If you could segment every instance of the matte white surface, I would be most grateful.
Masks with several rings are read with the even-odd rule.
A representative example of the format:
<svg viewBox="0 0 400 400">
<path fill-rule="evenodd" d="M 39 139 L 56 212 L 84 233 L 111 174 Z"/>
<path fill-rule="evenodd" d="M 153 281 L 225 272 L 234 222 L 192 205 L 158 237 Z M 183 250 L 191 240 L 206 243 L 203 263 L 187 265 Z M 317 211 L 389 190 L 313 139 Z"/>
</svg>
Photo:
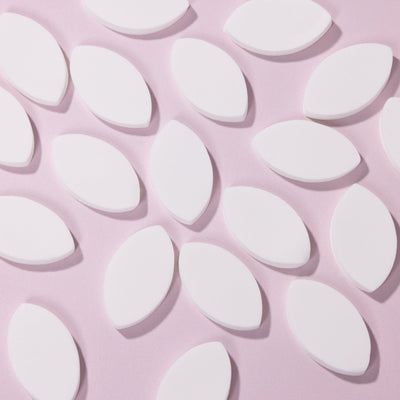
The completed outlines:
<svg viewBox="0 0 400 400">
<path fill-rule="evenodd" d="M 236 257 L 228 251 L 220 247 L 205 243 L 197 243 L 193 242 L 184 244 L 181 249 L 179 259 L 179 272 L 184 287 L 192 300 L 199 308 L 202 313 L 215 322 L 231 329 L 244 330 L 251 330 L 259 327 L 262 319 L 262 301 L 260 291 L 257 283 L 249 269 Z"/>
<path fill-rule="evenodd" d="M 30 99 L 41 104 L 53 106 L 58 105 L 63 98 L 68 84 L 68 72 L 64 56 L 58 44 L 52 35 L 43 27 L 34 20 L 15 13 L 5 13 L 0 15 L 0 71 L 4 76 L 17 90 Z"/>
<path fill-rule="evenodd" d="M 354 284 L 364 291 L 371 292 L 381 286 L 391 272 L 397 252 L 397 236 L 393 220 L 387 208 L 377 196 L 364 187 L 355 183 L 344 195 L 340 200 L 335 210 L 331 223 L 331 242 L 333 253 L 338 264 L 347 276 L 351 279 Z"/>
<path fill-rule="evenodd" d="M 380 121 L 380 131 L 382 144 L 387 156 L 395 168 L 400 172 L 400 98 L 396 97 L 392 97 L 386 101 L 384 108 L 381 112 Z"/>
<path fill-rule="evenodd" d="M 34 138 L 31 123 L 24 109 L 14 96 L 7 91 L 0 87 L 0 164 L 12 167 L 23 167 L 28 165 L 32 158 L 34 150 Z"/>
<path fill-rule="evenodd" d="M 135 209 L 140 200 L 140 187 L 137 175 L 130 163 L 120 151 L 108 143 L 95 137 L 81 134 L 65 134 L 57 137 L 53 140 L 52 153 L 53 164 L 57 175 L 61 181 L 73 196 L 82 203 L 96 209 L 108 212 L 126 212 Z"/>
<path fill-rule="evenodd" d="M 83 0 L 84 4 L 94 17 L 101 23 L 109 28 L 122 33 L 137 35 L 143 35 L 159 31 L 166 28 L 174 23 L 178 20 L 186 13 L 189 3 L 187 0 Z"/>
<path fill-rule="evenodd" d="M 104 300 L 107 313 L 116 328 L 121 329 L 131 326 L 140 322 L 152 313 L 161 303 L 167 294 L 173 278 L 174 270 L 174 250 L 169 236 L 161 226 L 151 226 L 136 232 L 125 241 L 113 256 L 107 270 L 104 285 Z"/>
<path fill-rule="evenodd" d="M 374 101 L 384 88 L 389 78 L 392 66 L 393 57 L 391 48 L 385 45 L 374 43 L 362 43 L 343 48 L 330 55 L 319 64 L 312 74 L 308 82 L 305 93 L 303 107 L 305 115 L 312 118 L 327 120 L 342 118 L 352 115 L 362 110 Z"/>
<path fill-rule="evenodd" d="M 161 383 L 156 400 L 227 400 L 229 393 L 231 381 L 231 365 L 229 356 L 222 344 L 218 342 L 209 342 L 197 346 L 188 351 L 175 362 L 170 368 Z"/>
<path fill-rule="evenodd" d="M 197 111 L 211 119 L 227 122 L 239 122 L 244 120 L 247 114 L 248 101 L 247 88 L 244 77 L 239 67 L 229 54 L 213 44 L 199 39 L 185 38 L 174 42 L 171 58 L 173 75 L 181 92 Z"/>
<path fill-rule="evenodd" d="M 310 258 L 310 242 L 307 230 L 302 220 L 291 206 L 279 197 L 261 189 L 243 186 L 226 188 L 223 197 L 223 210 L 225 222 L 229 230 L 234 237 L 253 257 L 262 262 L 278 268 L 294 268 L 304 265 Z"/>
<path fill-rule="evenodd" d="M 301 50 L 311 45 L 324 35 L 331 25 L 331 16 L 326 10 L 313 1 L 305 0 L 250 0 L 239 6 L 229 18 L 226 23 L 224 29 L 236 44 L 250 51 L 264 55 L 275 56 L 290 54 Z"/>
<path fill-rule="evenodd" d="M 203 213 L 207 207 L 211 196 L 213 185 L 213 172 L 211 162 L 207 150 L 198 136 L 190 129 L 177 121 L 172 120 L 165 125 L 162 130 L 158 132 L 152 148 L 150 159 L 149 172 L 154 189 L 163 205 L 177 220 L 185 224 L 193 224 Z"/>
<path fill-rule="evenodd" d="M 127 59 L 112 51 L 102 47 L 86 45 L 74 47 L 71 57 L 70 67 L 72 80 L 79 95 L 92 113 L 101 119 L 111 124 L 129 128 L 143 128 L 149 125 L 152 112 L 152 103 L 148 87 L 141 74 Z"/>
<path fill-rule="evenodd" d="M 309 354 L 314 360 L 323 366 L 337 373 L 354 376 L 362 375 L 367 369 L 370 361 L 371 345 L 368 331 L 362 317 L 352 303 L 343 295 L 329 286 L 312 280 L 299 279 L 292 282 L 289 287 L 286 306 L 287 316 L 290 328 L 299 343 Z"/>
<path fill-rule="evenodd" d="M 253 146 L 255 150 L 272 170 L 288 178 L 305 182 L 319 182 L 330 181 L 342 177 L 354 169 L 360 163 L 360 157 L 356 149 L 348 139 L 332 128 L 306 120 L 292 120 L 278 123 L 266 128 L 253 139 Z"/>
<path fill-rule="evenodd" d="M 74 400 L 79 387 L 80 377 L 80 364 L 78 351 L 71 335 L 60 319 L 46 309 L 30 303 L 23 303 L 16 310 L 10 322 L 8 332 L 8 352 L 11 364 L 19 381 L 34 400 Z"/>
<path fill-rule="evenodd" d="M 15 196 L 0 196 L 0 257 L 17 263 L 34 264 L 46 264 L 54 262 L 64 258 L 72 254 L 75 248 L 73 239 L 66 225 L 58 215 L 46 207 L 32 200 L 23 197 Z"/>
</svg>

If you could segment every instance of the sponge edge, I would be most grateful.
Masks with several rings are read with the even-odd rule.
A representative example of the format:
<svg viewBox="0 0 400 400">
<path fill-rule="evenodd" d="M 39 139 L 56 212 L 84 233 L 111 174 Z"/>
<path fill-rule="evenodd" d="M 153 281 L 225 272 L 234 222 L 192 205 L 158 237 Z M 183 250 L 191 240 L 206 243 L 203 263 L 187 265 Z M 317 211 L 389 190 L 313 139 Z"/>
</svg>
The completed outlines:
<svg viewBox="0 0 400 400">
<path fill-rule="evenodd" d="M 16 310 L 10 322 L 8 330 L 8 352 L 11 364 L 19 381 L 32 398 L 40 400 L 58 399 L 63 400 L 74 400 L 78 391 L 80 382 L 80 365 L 79 354 L 75 343 L 71 335 L 63 323 L 53 313 L 42 307 L 28 303 L 23 303 Z"/>
<path fill-rule="evenodd" d="M 304 114 L 311 118 L 325 120 L 341 119 L 355 114 L 364 109 L 376 99 L 384 88 L 390 76 L 393 60 L 393 54 L 390 47 L 376 43 L 363 43 L 343 48 L 330 55 L 318 65 L 312 74 L 306 87 L 303 105 Z"/>
<path fill-rule="evenodd" d="M 191 225 L 197 221 L 206 210 L 212 194 L 213 186 L 213 169 L 208 152 L 201 140 L 191 129 L 177 121 L 171 119 L 161 130 L 157 135 L 151 150 L 149 166 L 149 172 L 152 184 L 157 195 L 161 202 L 176 220 L 187 225 Z"/>
<path fill-rule="evenodd" d="M 192 242 L 183 245 L 180 252 L 179 261 L 179 272 L 184 287 L 191 299 L 204 315 L 213 321 L 230 329 L 245 331 L 257 329 L 261 324 L 263 309 L 261 295 L 257 282 L 248 268 L 241 261 L 228 251 L 220 247 L 206 243 Z"/>
<path fill-rule="evenodd" d="M 126 34 L 135 35 L 146 35 L 164 30 L 175 23 L 183 17 L 190 5 L 187 0 L 148 0 L 144 1 L 130 0 L 84 0 L 83 2 L 89 12 L 103 25 L 115 31 Z"/>
<path fill-rule="evenodd" d="M 0 123 L 0 164 L 11 167 L 24 167 L 30 164 L 34 151 L 34 137 L 32 127 L 29 118 L 24 109 L 17 99 L 4 89 L 0 87 L 0 108 L 1 112 Z"/>
<path fill-rule="evenodd" d="M 195 397 L 199 399 L 216 399 L 227 400 L 229 395 L 232 374 L 230 358 L 224 346 L 219 342 L 209 342 L 197 346 L 189 350 L 172 365 L 163 379 L 158 391 L 157 400 L 187 400 Z"/>
<path fill-rule="evenodd" d="M 104 121 L 117 126 L 129 128 L 144 128 L 149 126 L 152 114 L 152 102 L 149 89 L 140 72 L 125 58 L 113 51 L 102 47 L 88 45 L 76 46 L 72 52 L 70 66 L 72 79 L 79 95 L 91 112 Z"/>
<path fill-rule="evenodd" d="M 392 270 L 397 252 L 397 235 L 393 219 L 389 211 L 381 200 L 373 193 L 359 184 L 354 184 L 347 191 L 337 205 L 332 218 L 330 232 L 332 249 L 336 262 L 345 274 L 357 287 L 367 292 L 372 292 L 378 289 L 385 281 Z"/>
<path fill-rule="evenodd" d="M 223 212 L 226 225 L 233 236 L 245 249 L 250 255 L 261 262 L 277 268 L 296 268 L 306 264 L 310 257 L 311 247 L 308 232 L 301 218 L 289 204 L 279 197 L 271 193 L 257 188 L 244 186 L 238 186 L 225 189 L 223 197 Z"/>
<path fill-rule="evenodd" d="M 309 0 L 282 0 L 278 1 L 270 0 L 251 0 L 238 7 L 225 23 L 224 30 L 235 43 L 247 50 L 255 53 L 270 56 L 279 56 L 291 54 L 302 50 L 310 46 L 320 39 L 329 29 L 332 22 L 330 14 L 318 4 Z"/>
<path fill-rule="evenodd" d="M 394 167 L 400 172 L 400 136 L 398 133 L 400 130 L 400 97 L 392 97 L 387 100 L 381 112 L 380 121 L 380 128 L 381 142 L 388 158 Z"/>
<path fill-rule="evenodd" d="M 58 261 L 67 257 L 73 253 L 75 249 L 74 241 L 70 232 L 62 219 L 54 212 L 41 204 L 27 198 L 18 196 L 0 196 L 0 256 L 15 263 L 32 265 L 49 264 Z"/>
<path fill-rule="evenodd" d="M 78 201 L 92 208 L 111 213 L 120 213 L 134 210 L 140 202 L 140 182 L 134 169 L 126 157 L 117 149 L 108 143 L 95 137 L 82 134 L 65 134 L 54 138 L 52 146 L 52 160 L 57 176 L 67 189 Z"/>
<path fill-rule="evenodd" d="M 326 368 L 340 374 L 352 376 L 359 376 L 364 374 L 368 368 L 370 362 L 371 348 L 371 341 L 366 325 L 358 311 L 348 299 L 336 290 L 324 284 L 315 281 L 304 279 L 297 279 L 290 284 L 287 295 L 286 309 L 288 322 L 291 330 L 298 342 L 309 354 L 314 360 Z"/>
<path fill-rule="evenodd" d="M 37 103 L 49 106 L 57 106 L 63 100 L 68 84 L 68 70 L 64 56 L 58 44 L 54 38 L 45 28 L 35 21 L 22 15 L 8 12 L 0 15 L 0 69 L 9 82 L 21 93 Z M 35 53 L 35 57 L 30 56 Z"/>
<path fill-rule="evenodd" d="M 166 231 L 160 226 L 151 226 L 137 232 L 128 238 L 120 247 L 114 255 L 108 267 L 104 283 L 104 300 L 107 313 L 112 322 L 117 329 L 123 329 L 138 324 L 150 315 L 163 301 L 171 285 L 174 273 L 174 251 L 172 243 Z"/>
<path fill-rule="evenodd" d="M 241 70 L 231 56 L 217 46 L 203 40 L 190 38 L 176 40 L 173 46 L 171 56 L 171 63 L 173 76 L 180 90 L 185 97 L 198 112 L 211 119 L 223 122 L 240 122 L 245 120 L 248 108 L 248 100 L 247 85 Z"/>
<path fill-rule="evenodd" d="M 334 180 L 344 176 L 353 170 L 359 165 L 361 158 L 353 144 L 344 136 L 334 129 L 311 121 L 301 120 L 291 120 L 277 123 L 266 128 L 253 139 L 253 148 L 266 164 L 270 168 L 277 173 L 290 179 L 305 182 L 325 182 Z"/>
</svg>

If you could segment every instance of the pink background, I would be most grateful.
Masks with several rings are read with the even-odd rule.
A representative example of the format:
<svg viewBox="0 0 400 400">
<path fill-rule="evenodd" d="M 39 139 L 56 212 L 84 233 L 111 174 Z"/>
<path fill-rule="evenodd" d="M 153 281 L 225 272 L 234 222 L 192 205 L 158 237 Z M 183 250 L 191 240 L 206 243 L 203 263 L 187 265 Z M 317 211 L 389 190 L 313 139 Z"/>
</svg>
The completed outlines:
<svg viewBox="0 0 400 400">
<path fill-rule="evenodd" d="M 95 44 L 115 50 L 133 62 L 143 74 L 155 96 L 153 121 L 148 129 L 124 130 L 108 126 L 92 115 L 80 100 L 71 84 L 61 105 L 55 109 L 39 106 L 20 95 L 2 79 L 0 84 L 14 93 L 27 110 L 35 127 L 36 149 L 32 165 L 23 170 L 0 169 L 1 194 L 20 194 L 38 200 L 59 213 L 70 228 L 79 246 L 77 252 L 67 260 L 50 267 L 19 266 L 0 260 L 0 399 L 24 400 L 30 398 L 17 381 L 9 363 L 6 348 L 6 335 L 9 319 L 20 302 L 29 301 L 44 305 L 61 317 L 78 343 L 84 360 L 81 386 L 78 399 L 116 400 L 131 399 L 155 399 L 159 383 L 170 364 L 192 346 L 211 340 L 222 340 L 234 361 L 231 399 L 325 399 L 369 399 L 392 400 L 400 397 L 400 336 L 399 332 L 400 274 L 399 257 L 387 282 L 374 294 L 368 295 L 352 286 L 335 264 L 329 244 L 329 222 L 337 201 L 350 184 L 359 181 L 382 198 L 398 221 L 400 217 L 399 191 L 400 175 L 389 163 L 380 144 L 378 126 L 379 112 L 387 98 L 397 94 L 400 76 L 399 61 L 395 62 L 388 86 L 372 105 L 356 116 L 330 124 L 336 127 L 354 143 L 363 158 L 362 164 L 347 177 L 330 184 L 301 184 L 289 181 L 268 170 L 253 154 L 250 144 L 255 134 L 272 123 L 293 118 L 302 118 L 302 99 L 307 79 L 318 63 L 333 51 L 354 43 L 373 41 L 391 45 L 395 56 L 400 54 L 400 2 L 396 0 L 367 1 L 361 0 L 319 0 L 331 14 L 335 23 L 317 44 L 296 55 L 274 58 L 256 56 L 234 45 L 221 30 L 225 21 L 242 0 L 191 0 L 191 8 L 181 21 L 165 31 L 143 39 L 118 34 L 100 25 L 87 14 L 78 0 L 0 0 L 0 11 L 15 11 L 36 19 L 53 33 L 68 57 L 75 45 Z M 201 240 L 225 246 L 246 263 L 263 289 L 265 310 L 262 326 L 255 332 L 239 333 L 223 329 L 202 316 L 183 291 L 177 274 L 165 302 L 152 316 L 137 326 L 120 332 L 113 328 L 105 313 L 102 296 L 103 278 L 108 261 L 125 238 L 141 228 L 157 222 L 165 227 L 178 248 L 186 241 Z M 340 290 L 355 304 L 370 328 L 373 344 L 372 363 L 363 377 L 347 378 L 336 375 L 316 364 L 297 344 L 289 331 L 285 316 L 285 294 L 290 281 L 298 276 L 310 276 Z M 305 267 L 286 273 L 261 264 L 249 257 L 237 246 L 224 226 L 220 204 L 221 191 L 226 187 L 238 184 L 252 185 L 272 191 L 291 203 L 303 218 L 312 236 L 312 259 Z M 50 158 L 50 147 L 53 137 L 68 132 L 83 132 L 105 139 L 119 148 L 128 156 L 144 184 L 145 193 L 137 210 L 117 217 L 96 212 L 75 201 L 63 188 L 54 175 Z M 160 205 L 151 187 L 147 171 L 148 155 L 157 130 L 172 118 L 178 119 L 196 131 L 208 148 L 215 163 L 215 186 L 210 206 L 200 220 L 191 228 L 174 221 Z M 246 121 L 238 126 L 216 123 L 197 114 L 182 97 L 173 82 L 169 66 L 169 53 L 174 40 L 180 37 L 203 38 L 220 46 L 236 59 L 249 81 L 250 109 Z"/>
</svg>

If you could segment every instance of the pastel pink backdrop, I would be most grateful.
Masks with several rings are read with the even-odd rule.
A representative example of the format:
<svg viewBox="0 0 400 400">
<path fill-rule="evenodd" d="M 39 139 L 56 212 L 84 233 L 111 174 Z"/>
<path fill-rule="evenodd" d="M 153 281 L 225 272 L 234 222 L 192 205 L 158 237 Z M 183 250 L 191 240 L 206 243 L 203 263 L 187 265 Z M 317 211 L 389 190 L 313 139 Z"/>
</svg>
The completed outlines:
<svg viewBox="0 0 400 400">
<path fill-rule="evenodd" d="M 399 257 L 390 278 L 376 293 L 369 295 L 355 288 L 341 273 L 334 261 L 329 243 L 329 223 L 337 201 L 351 183 L 360 182 L 379 196 L 386 203 L 396 220 L 400 220 L 399 186 L 400 174 L 390 165 L 381 146 L 378 128 L 379 112 L 387 98 L 397 94 L 400 76 L 399 61 L 395 62 L 388 86 L 373 104 L 357 116 L 328 124 L 336 127 L 354 143 L 363 158 L 362 164 L 347 177 L 333 183 L 316 185 L 291 182 L 268 170 L 251 150 L 251 139 L 263 128 L 275 122 L 293 118 L 302 118 L 302 98 L 308 77 L 321 60 L 334 51 L 350 44 L 373 41 L 391 45 L 395 56 L 400 54 L 399 24 L 400 4 L 398 0 L 373 1 L 323 0 L 319 1 L 331 14 L 335 23 L 317 44 L 295 55 L 276 58 L 256 56 L 234 45 L 222 30 L 225 21 L 242 0 L 191 0 L 191 8 L 181 21 L 165 31 L 143 38 L 131 37 L 113 32 L 92 19 L 78 0 L 1 0 L 0 11 L 15 11 L 34 18 L 52 32 L 69 58 L 73 47 L 82 44 L 95 44 L 115 50 L 133 62 L 143 74 L 154 95 L 154 114 L 150 128 L 125 130 L 106 125 L 88 111 L 70 83 L 65 99 L 58 108 L 42 107 L 26 99 L 1 78 L 0 84 L 16 95 L 26 109 L 35 127 L 36 149 L 32 165 L 23 170 L 0 168 L 0 193 L 25 195 L 46 204 L 62 216 L 76 238 L 78 249 L 72 257 L 51 267 L 17 266 L 0 259 L 0 399 L 24 400 L 30 398 L 17 381 L 8 360 L 6 345 L 7 326 L 13 312 L 20 302 L 29 301 L 46 306 L 62 318 L 79 345 L 83 362 L 81 387 L 77 398 L 102 400 L 155 399 L 159 383 L 171 363 L 192 346 L 211 340 L 221 340 L 234 360 L 231 399 L 328 400 L 340 399 L 393 400 L 400 397 L 400 336 L 399 332 L 400 274 Z M 254 332 L 240 333 L 226 330 L 206 319 L 187 298 L 176 273 L 172 288 L 162 306 L 149 318 L 137 326 L 120 332 L 113 328 L 105 313 L 102 296 L 103 280 L 108 261 L 119 246 L 130 234 L 150 224 L 163 224 L 178 248 L 186 241 L 201 240 L 224 246 L 246 263 L 257 279 L 264 293 L 264 316 L 261 328 Z M 329 284 L 343 293 L 355 304 L 370 328 L 373 345 L 371 366 L 363 377 L 347 378 L 336 375 L 315 363 L 297 344 L 289 331 L 285 316 L 285 296 L 289 282 L 299 276 L 306 276 Z M 291 203 L 303 218 L 312 236 L 312 258 L 306 266 L 294 271 L 280 271 L 261 264 L 245 254 L 225 229 L 220 202 L 221 192 L 226 187 L 239 184 L 252 185 L 272 191 Z M 55 176 L 51 165 L 50 148 L 53 137 L 68 132 L 82 132 L 102 138 L 113 144 L 126 154 L 138 172 L 145 188 L 140 206 L 133 212 L 117 216 L 99 213 L 77 202 L 63 188 Z M 211 203 L 203 217 L 191 228 L 174 221 L 160 205 L 150 184 L 147 170 L 149 151 L 159 128 L 173 117 L 185 123 L 201 137 L 214 160 L 215 185 Z M 194 37 L 208 40 L 226 50 L 239 64 L 248 80 L 250 107 L 246 121 L 240 125 L 216 123 L 195 112 L 179 93 L 171 76 L 169 54 L 174 40 L 181 37 Z"/>
</svg>

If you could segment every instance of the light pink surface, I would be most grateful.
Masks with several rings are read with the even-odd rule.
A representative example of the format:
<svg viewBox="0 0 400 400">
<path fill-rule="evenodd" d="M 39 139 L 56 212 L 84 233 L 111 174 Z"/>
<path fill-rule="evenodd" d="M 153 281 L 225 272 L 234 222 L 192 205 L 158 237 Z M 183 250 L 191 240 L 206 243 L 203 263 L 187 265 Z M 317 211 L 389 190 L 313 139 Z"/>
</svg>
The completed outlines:
<svg viewBox="0 0 400 400">
<path fill-rule="evenodd" d="M 82 383 L 78 398 L 104 400 L 155 399 L 159 383 L 170 364 L 192 346 L 211 340 L 222 340 L 234 361 L 234 377 L 231 399 L 318 400 L 356 399 L 393 400 L 400 396 L 400 288 L 399 257 L 388 281 L 373 295 L 365 294 L 350 284 L 335 264 L 329 244 L 329 223 L 336 203 L 348 185 L 358 180 L 382 198 L 397 221 L 400 217 L 399 189 L 400 175 L 389 163 L 380 144 L 378 125 L 379 112 L 387 98 L 397 94 L 400 76 L 399 61 L 395 62 L 389 84 L 377 101 L 364 112 L 334 125 L 354 143 L 365 161 L 349 176 L 333 183 L 313 185 L 290 182 L 267 169 L 252 151 L 251 140 L 262 128 L 285 119 L 302 118 L 302 98 L 307 80 L 316 65 L 334 50 L 359 42 L 377 41 L 392 46 L 395 57 L 400 54 L 399 20 L 400 4 L 398 0 L 373 1 L 323 0 L 318 1 L 331 13 L 335 24 L 317 44 L 299 54 L 277 58 L 255 56 L 233 44 L 221 31 L 225 21 L 242 0 L 191 0 L 192 8 L 181 21 L 167 30 L 144 39 L 117 34 L 99 24 L 87 14 L 78 0 L 1 0 L 0 11 L 20 12 L 37 20 L 54 34 L 69 58 L 74 45 L 95 44 L 111 48 L 131 60 L 143 74 L 156 98 L 153 120 L 149 129 L 125 131 L 108 126 L 91 114 L 78 97 L 71 83 L 61 105 L 55 109 L 38 106 L 17 93 L 2 78 L 0 84 L 17 96 L 28 112 L 35 126 L 37 145 L 32 165 L 24 170 L 0 169 L 1 194 L 21 194 L 42 202 L 63 216 L 80 246 L 74 256 L 56 265 L 57 269 L 17 266 L 0 260 L 0 399 L 24 400 L 29 398 L 14 376 L 6 352 L 6 332 L 11 315 L 21 301 L 31 301 L 49 308 L 65 322 L 79 345 L 84 362 Z M 107 264 L 116 249 L 133 232 L 154 223 L 163 224 L 178 248 L 186 241 L 201 240 L 225 246 L 248 265 L 265 293 L 265 312 L 262 328 L 252 333 L 229 332 L 207 320 L 188 299 L 177 276 L 165 302 L 151 317 L 136 327 L 120 332 L 114 329 L 105 312 L 102 295 L 103 278 Z M 372 362 L 365 376 L 357 378 L 342 378 L 320 367 L 298 346 L 289 330 L 285 316 L 285 294 L 290 281 L 298 275 L 306 275 L 331 285 L 342 292 L 353 302 L 365 319 L 373 336 Z M 311 261 L 297 272 L 282 272 L 263 265 L 246 255 L 231 238 L 223 223 L 220 199 L 223 188 L 239 184 L 252 185 L 272 191 L 291 203 L 303 218 L 313 237 Z M 83 132 L 105 139 L 123 151 L 136 169 L 146 188 L 141 204 L 135 212 L 119 217 L 102 214 L 86 207 L 72 198 L 56 179 L 50 160 L 51 139 L 66 132 Z M 157 130 L 173 117 L 185 123 L 202 138 L 215 162 L 215 188 L 210 206 L 203 217 L 191 228 L 173 220 L 160 205 L 151 187 L 147 170 L 149 152 Z M 251 103 L 248 118 L 240 126 L 219 124 L 205 118 L 194 111 L 177 90 L 171 76 L 169 55 L 173 41 L 179 37 L 193 37 L 205 39 L 222 47 L 237 60 L 249 82 Z"/>
</svg>

